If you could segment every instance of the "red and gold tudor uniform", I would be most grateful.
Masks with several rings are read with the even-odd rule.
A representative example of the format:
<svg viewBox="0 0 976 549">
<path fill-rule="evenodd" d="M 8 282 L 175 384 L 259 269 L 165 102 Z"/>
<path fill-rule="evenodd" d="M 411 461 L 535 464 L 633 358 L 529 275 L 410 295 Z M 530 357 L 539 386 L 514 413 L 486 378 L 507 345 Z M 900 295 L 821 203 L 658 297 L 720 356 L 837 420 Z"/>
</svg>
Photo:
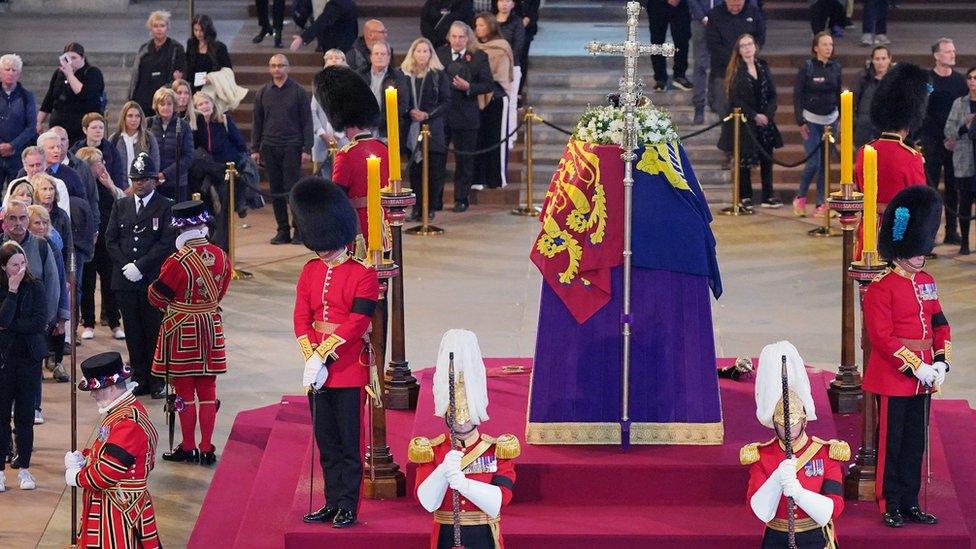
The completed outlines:
<svg viewBox="0 0 976 549">
<path fill-rule="evenodd" d="M 922 364 L 933 364 L 940 361 L 951 366 L 951 338 L 950 327 L 941 307 L 934 278 L 923 270 L 913 274 L 896 265 L 881 274 L 869 285 L 863 301 L 864 320 L 872 347 L 863 382 L 863 389 L 879 397 L 879 431 L 876 493 L 882 512 L 917 507 L 920 484 L 920 469 L 924 446 L 925 406 L 930 394 L 938 389 L 923 385 L 912 373 Z M 905 464 L 916 470 L 910 475 L 899 474 L 898 469 L 905 469 Z"/>
<path fill-rule="evenodd" d="M 886 206 L 898 192 L 909 186 L 926 184 L 923 156 L 919 151 L 906 144 L 898 133 L 883 132 L 879 138 L 867 144 L 877 149 L 877 175 L 878 191 L 877 202 L 878 228 Z M 854 171 L 855 186 L 859 191 L 863 191 L 863 147 L 856 152 Z M 860 259 L 863 239 L 861 226 L 859 224 L 857 242 L 854 257 L 855 261 Z"/>
<path fill-rule="evenodd" d="M 457 448 L 465 453 L 461 461 L 461 469 L 467 478 L 499 487 L 502 495 L 501 504 L 503 508 L 509 504 L 512 498 L 516 477 L 514 459 L 520 455 L 520 442 L 514 435 L 504 434 L 496 438 L 482 434 L 478 443 L 465 448 Z M 462 496 L 460 502 L 463 545 L 469 549 L 491 548 L 503 549 L 504 545 L 500 529 L 500 517 L 490 518 L 480 509 Z M 412 462 L 418 464 L 414 492 L 434 471 L 451 449 L 450 437 L 442 434 L 434 438 L 416 437 L 411 440 L 408 450 L 408 459 Z M 434 549 L 453 547 L 453 506 L 452 491 L 448 488 L 441 505 L 434 513 L 434 523 L 430 547 Z"/>
<path fill-rule="evenodd" d="M 333 260 L 315 258 L 305 264 L 297 284 L 294 314 L 294 331 L 306 363 L 316 353 L 329 372 L 324 387 L 310 394 L 315 436 L 325 480 L 325 507 L 318 514 L 331 521 L 334 516 L 346 526 L 354 522 L 360 500 L 363 469 L 360 444 L 363 391 L 369 380 L 370 349 L 367 336 L 379 294 L 379 283 L 374 268 L 363 263 L 344 252 Z M 339 509 L 348 514 L 337 516 L 327 509 Z M 309 522 L 324 521 L 310 515 L 305 518 Z"/>
<path fill-rule="evenodd" d="M 153 468 L 158 435 L 145 408 L 131 393 L 127 393 L 107 413 L 100 425 L 94 443 L 82 452 L 87 461 L 74 478 L 74 484 L 83 489 L 80 527 L 77 533 L 77 546 L 83 548 L 152 549 L 160 546 L 152 500 L 147 487 L 148 474 Z"/>
<path fill-rule="evenodd" d="M 380 183 L 382 187 L 389 178 L 388 150 L 386 145 L 378 139 L 374 138 L 370 132 L 364 131 L 354 136 L 350 143 L 337 152 L 333 168 L 332 180 L 338 185 L 344 189 L 352 205 L 356 211 L 359 223 L 359 232 L 363 234 L 364 238 L 368 238 L 367 229 L 367 164 L 366 159 L 372 156 L 380 157 Z"/>
<path fill-rule="evenodd" d="M 794 444 L 797 461 L 797 478 L 803 488 L 828 497 L 834 503 L 830 523 L 822 528 L 797 505 L 794 513 L 797 548 L 835 548 L 833 523 L 844 510 L 843 485 L 843 464 L 850 459 L 850 448 L 846 442 L 835 440 L 826 441 L 815 437 L 809 437 L 804 433 L 801 440 Z M 777 437 L 766 442 L 747 445 L 740 450 L 740 462 L 744 465 L 750 465 L 747 501 L 751 499 L 786 457 L 785 446 Z M 787 499 L 782 495 L 774 518 L 767 523 L 762 547 L 785 547 L 787 536 Z"/>
</svg>

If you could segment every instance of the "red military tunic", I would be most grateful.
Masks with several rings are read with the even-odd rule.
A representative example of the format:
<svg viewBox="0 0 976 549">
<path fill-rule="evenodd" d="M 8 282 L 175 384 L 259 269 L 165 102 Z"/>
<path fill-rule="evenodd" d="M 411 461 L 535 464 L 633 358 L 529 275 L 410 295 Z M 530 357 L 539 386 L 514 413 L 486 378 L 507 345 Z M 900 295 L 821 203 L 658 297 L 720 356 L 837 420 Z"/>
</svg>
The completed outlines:
<svg viewBox="0 0 976 549">
<path fill-rule="evenodd" d="M 843 463 L 850 459 L 850 449 L 846 442 L 835 440 L 826 441 L 815 437 L 808 437 L 804 434 L 805 441 L 794 454 L 798 461 L 797 478 L 803 488 L 830 498 L 834 504 L 832 515 L 832 521 L 837 519 L 844 509 L 843 486 Z M 753 496 L 772 474 L 786 457 L 785 447 L 777 437 L 766 442 L 750 444 L 740 450 L 740 460 L 743 465 L 750 465 L 746 502 L 749 502 Z M 799 533 L 822 529 L 826 539 L 830 540 L 834 539 L 832 522 L 826 527 L 821 527 L 798 506 L 795 509 L 795 531 Z M 786 497 L 782 497 L 774 517 L 766 526 L 770 529 L 785 533 L 788 515 Z"/>
<path fill-rule="evenodd" d="M 520 453 L 519 441 L 514 435 L 505 434 L 496 438 L 482 434 L 478 443 L 463 449 L 464 453 L 461 463 L 462 471 L 468 479 L 498 486 L 502 494 L 502 508 L 511 502 L 516 478 L 514 460 Z M 408 460 L 418 464 L 414 492 L 444 459 L 451 448 L 450 439 L 445 433 L 435 438 L 416 437 L 411 441 L 408 451 Z M 504 545 L 500 530 L 500 516 L 492 520 L 479 508 L 460 496 L 461 526 L 489 525 L 497 549 L 503 549 Z M 451 532 L 453 522 L 453 501 L 452 490 L 448 488 L 440 507 L 434 514 L 434 524 L 431 540 L 431 549 L 436 549 L 442 532 Z"/>
<path fill-rule="evenodd" d="M 373 138 L 369 132 L 364 132 L 356 135 L 350 143 L 337 152 L 334 163 L 332 177 L 333 181 L 345 190 L 353 206 L 357 212 L 361 232 L 364 238 L 368 238 L 367 223 L 367 166 L 366 159 L 370 156 L 376 156 L 380 158 L 380 187 L 386 186 L 389 178 L 389 163 L 387 146 L 380 140 Z"/>
<path fill-rule="evenodd" d="M 864 320 L 872 347 L 863 382 L 864 390 L 880 395 L 902 397 L 912 396 L 935 391 L 924 386 L 912 373 L 923 362 L 929 364 L 941 360 L 949 364 L 951 360 L 950 327 L 942 311 L 934 278 L 924 271 L 912 274 L 896 266 L 881 274 L 869 285 L 864 298 Z"/>
<path fill-rule="evenodd" d="M 341 388 L 364 387 L 369 382 L 369 348 L 366 340 L 379 292 L 379 283 L 374 269 L 345 253 L 337 259 L 328 262 L 320 258 L 312 259 L 305 264 L 297 283 L 294 313 L 294 331 L 306 361 L 315 351 L 327 362 L 329 373 L 325 388 Z"/>
<path fill-rule="evenodd" d="M 869 144 L 877 150 L 877 180 L 878 184 L 877 209 L 878 220 L 876 227 L 880 228 L 882 216 L 887 205 L 899 191 L 909 186 L 926 184 L 923 156 L 920 152 L 904 143 L 900 135 L 886 132 Z M 856 152 L 854 171 L 854 181 L 857 189 L 863 192 L 863 147 Z M 854 253 L 854 260 L 860 260 L 863 238 L 862 230 L 859 225 L 857 243 Z"/>
<path fill-rule="evenodd" d="M 188 240 L 183 247 L 168 257 L 162 265 L 158 279 L 151 284 L 148 290 L 148 298 L 151 303 L 165 312 L 157 340 L 152 369 L 154 376 L 165 377 L 168 366 L 170 376 L 178 377 L 222 374 L 226 371 L 225 342 L 219 304 L 226 292 L 231 278 L 231 270 L 226 254 L 222 249 L 202 238 Z"/>
<path fill-rule="evenodd" d="M 98 435 L 91 447 L 82 451 L 88 462 L 76 475 L 74 484 L 83 489 L 81 521 L 77 536 L 77 546 L 84 548 L 109 548 L 127 549 L 160 547 L 152 500 L 147 488 L 147 478 L 154 465 L 154 458 L 158 435 L 143 405 L 129 393 L 108 412 L 98 429 Z"/>
</svg>

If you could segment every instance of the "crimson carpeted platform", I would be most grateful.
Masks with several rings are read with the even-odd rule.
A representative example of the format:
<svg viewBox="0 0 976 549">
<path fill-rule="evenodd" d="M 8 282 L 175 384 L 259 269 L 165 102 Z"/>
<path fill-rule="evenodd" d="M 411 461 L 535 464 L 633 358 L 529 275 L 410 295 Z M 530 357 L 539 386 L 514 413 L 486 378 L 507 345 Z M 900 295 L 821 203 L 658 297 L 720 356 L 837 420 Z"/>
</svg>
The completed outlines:
<svg viewBox="0 0 976 549">
<path fill-rule="evenodd" d="M 514 501 L 503 513 L 502 527 L 507 548 L 561 548 L 690 547 L 733 548 L 757 547 L 763 526 L 750 513 L 744 500 L 747 470 L 737 462 L 741 445 L 772 436 L 755 420 L 752 382 L 721 381 L 725 442 L 722 446 L 640 446 L 623 453 L 618 447 L 522 446 Z M 301 515 L 308 512 L 311 435 L 308 407 L 303 397 L 285 397 L 281 404 L 239 413 L 190 540 L 190 546 L 278 547 L 427 548 L 431 519 L 410 496 L 391 501 L 363 501 L 357 526 L 343 530 L 301 523 Z M 976 440 L 968 431 L 976 413 L 962 401 L 940 401 L 933 407 L 932 452 L 933 478 L 927 489 L 928 506 L 942 521 L 937 527 L 909 526 L 897 531 L 883 527 L 874 504 L 849 502 L 837 530 L 843 547 L 887 549 L 906 547 L 923 549 L 970 548 L 969 528 L 976 528 L 976 502 L 965 500 L 957 503 L 957 494 L 972 494 L 976 488 Z M 513 433 L 521 437 L 524 430 L 529 374 L 502 375 L 500 365 L 531 365 L 530 359 L 488 359 L 491 419 L 481 429 L 490 434 Z M 406 463 L 406 446 L 412 435 L 435 436 L 444 430 L 443 421 L 434 417 L 429 370 L 422 377 L 422 390 L 417 413 L 388 411 L 389 442 L 397 462 L 407 470 L 409 487 L 413 485 L 413 467 Z M 844 437 L 856 447 L 857 416 L 833 416 L 829 411 L 825 388 L 833 374 L 809 370 L 820 419 L 810 424 L 810 432 L 823 438 Z M 316 461 L 312 508 L 322 506 L 322 477 Z"/>
</svg>

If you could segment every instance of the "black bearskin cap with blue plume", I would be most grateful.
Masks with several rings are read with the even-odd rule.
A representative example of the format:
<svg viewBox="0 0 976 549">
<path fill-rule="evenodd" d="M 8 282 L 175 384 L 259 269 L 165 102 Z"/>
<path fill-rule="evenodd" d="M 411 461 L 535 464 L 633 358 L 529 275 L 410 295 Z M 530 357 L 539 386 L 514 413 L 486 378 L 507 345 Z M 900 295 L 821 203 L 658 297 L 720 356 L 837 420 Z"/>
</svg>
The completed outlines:
<svg viewBox="0 0 976 549">
<path fill-rule="evenodd" d="M 943 201 L 938 191 L 924 184 L 910 186 L 899 192 L 888 204 L 883 217 L 878 243 L 881 256 L 888 260 L 908 258 L 930 254 L 934 246 L 936 234 L 940 226 L 943 209 Z"/>
</svg>

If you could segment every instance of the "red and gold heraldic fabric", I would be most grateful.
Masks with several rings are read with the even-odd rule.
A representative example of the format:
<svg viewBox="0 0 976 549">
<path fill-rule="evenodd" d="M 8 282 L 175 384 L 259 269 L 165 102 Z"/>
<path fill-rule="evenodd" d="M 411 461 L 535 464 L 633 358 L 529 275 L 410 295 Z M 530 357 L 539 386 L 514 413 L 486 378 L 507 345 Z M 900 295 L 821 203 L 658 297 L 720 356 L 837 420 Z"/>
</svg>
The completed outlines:
<svg viewBox="0 0 976 549">
<path fill-rule="evenodd" d="M 160 546 L 152 500 L 147 487 L 147 478 L 154 465 L 154 458 L 158 435 L 143 405 L 130 394 L 109 411 L 98 428 L 97 437 L 91 447 L 83 450 L 87 463 L 76 475 L 76 485 L 83 490 L 80 525 L 76 536 L 78 548 L 154 549 Z"/>
<path fill-rule="evenodd" d="M 181 249 L 168 257 L 161 268 L 159 278 L 151 284 L 148 290 L 148 298 L 151 303 L 165 312 L 157 340 L 152 369 L 153 374 L 159 376 L 169 375 L 174 377 L 219 374 L 226 372 L 225 340 L 219 304 L 226 292 L 231 278 L 231 269 L 226 255 L 222 249 L 202 238 L 189 240 Z"/>
<path fill-rule="evenodd" d="M 623 181 L 624 163 L 620 161 L 621 148 L 616 145 L 601 145 L 570 139 L 549 186 L 540 217 L 542 229 L 530 254 L 531 261 L 540 269 L 546 282 L 566 305 L 578 322 L 583 322 L 611 300 L 611 268 L 621 263 L 623 248 L 623 187 L 618 184 L 603 184 Z"/>
</svg>

